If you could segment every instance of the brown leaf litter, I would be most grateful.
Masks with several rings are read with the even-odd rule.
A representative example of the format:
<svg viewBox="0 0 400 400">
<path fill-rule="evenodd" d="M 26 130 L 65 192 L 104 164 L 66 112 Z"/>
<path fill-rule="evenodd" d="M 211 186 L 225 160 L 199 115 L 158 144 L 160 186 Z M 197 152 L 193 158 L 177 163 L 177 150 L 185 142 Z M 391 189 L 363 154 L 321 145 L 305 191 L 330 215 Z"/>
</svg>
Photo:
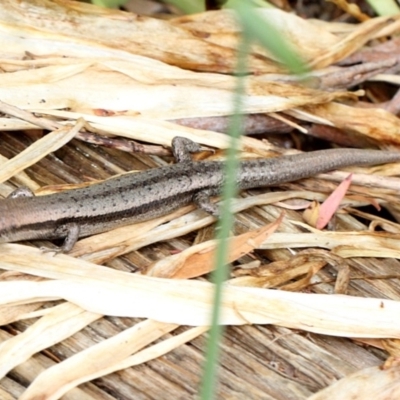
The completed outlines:
<svg viewBox="0 0 400 400">
<path fill-rule="evenodd" d="M 227 117 L 232 114 L 232 92 L 235 87 L 236 48 L 240 31 L 232 11 L 222 10 L 164 20 L 63 0 L 4 0 L 0 9 L 1 124 L 0 145 L 1 160 L 0 192 L 3 197 L 22 184 L 41 194 L 123 173 L 164 165 L 171 160 L 166 148 L 176 134 L 203 144 L 205 152 L 195 157 L 219 159 L 229 142 L 225 134 Z M 229 257 L 234 266 L 225 287 L 220 322 L 229 326 L 221 346 L 223 353 L 219 374 L 218 398 L 333 399 L 373 397 L 377 399 L 398 397 L 399 280 L 398 220 L 399 164 L 353 169 L 352 183 L 334 216 L 334 231 L 314 229 L 297 210 L 314 201 L 321 203 L 349 173 L 340 171 L 281 186 L 282 191 L 245 193 L 234 202 L 236 219 Z M 0 317 L 2 324 L 0 350 L 0 399 L 72 398 L 89 399 L 139 398 L 194 398 L 198 390 L 213 290 L 207 274 L 212 270 L 215 242 L 210 240 L 208 228 L 215 220 L 190 205 L 170 215 L 80 240 L 70 254 L 53 257 L 25 244 L 1 244 Z M 382 85 L 398 83 L 398 61 L 392 50 L 400 27 L 399 16 L 371 18 L 357 24 L 316 21 L 274 9 L 258 9 L 261 16 L 275 23 L 313 69 L 300 79 L 289 75 L 275 57 L 256 44 L 252 48 L 242 109 L 257 134 L 278 127 L 283 132 L 291 132 L 294 143 L 303 144 L 303 132 L 340 143 L 398 148 L 400 119 L 388 110 L 396 110 L 395 98 L 386 98 Z M 241 141 L 242 158 L 268 157 L 294 152 L 275 146 L 265 138 L 243 137 Z M 384 210 L 377 216 L 370 205 Z M 130 154 L 131 148 L 142 149 L 142 153 Z M 108 145 L 95 148 L 85 142 Z"/>
</svg>

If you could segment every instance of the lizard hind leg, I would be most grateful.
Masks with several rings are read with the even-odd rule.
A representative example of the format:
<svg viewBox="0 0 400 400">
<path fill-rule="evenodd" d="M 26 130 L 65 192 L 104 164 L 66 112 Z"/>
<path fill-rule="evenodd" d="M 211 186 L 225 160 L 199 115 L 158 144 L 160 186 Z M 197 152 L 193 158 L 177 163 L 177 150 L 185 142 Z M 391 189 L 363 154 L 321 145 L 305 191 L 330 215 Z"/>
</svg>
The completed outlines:
<svg viewBox="0 0 400 400">
<path fill-rule="evenodd" d="M 215 191 L 205 190 L 204 190 L 195 194 L 193 198 L 193 201 L 196 205 L 199 208 L 218 219 L 219 217 L 219 209 L 217 205 L 211 201 L 210 197 L 216 195 Z"/>
<path fill-rule="evenodd" d="M 195 203 L 198 208 L 204 211 L 217 219 L 221 218 L 220 217 L 220 210 L 219 206 L 211 201 L 211 197 L 220 194 L 215 191 L 211 190 L 203 190 L 203 191 L 196 193 L 193 198 L 193 202 Z M 232 218 L 234 218 L 232 228 L 230 235 L 234 235 L 238 228 L 241 223 L 237 220 L 233 213 Z M 218 232 L 221 226 L 217 226 L 216 232 Z"/>
<path fill-rule="evenodd" d="M 48 252 L 56 254 L 61 253 L 66 253 L 70 252 L 76 243 L 79 237 L 80 229 L 78 224 L 74 223 L 67 223 L 58 227 L 56 231 L 57 235 L 61 235 L 65 237 L 64 242 L 61 247 L 50 248 L 46 247 L 41 247 L 40 250 L 45 253 L 49 253 Z"/>
</svg>

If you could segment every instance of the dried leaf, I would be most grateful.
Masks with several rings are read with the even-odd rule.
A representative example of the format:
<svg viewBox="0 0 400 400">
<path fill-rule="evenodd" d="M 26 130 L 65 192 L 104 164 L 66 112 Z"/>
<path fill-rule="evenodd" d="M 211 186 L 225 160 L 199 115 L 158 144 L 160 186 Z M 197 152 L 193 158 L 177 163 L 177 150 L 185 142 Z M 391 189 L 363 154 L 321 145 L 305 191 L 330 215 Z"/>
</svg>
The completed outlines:
<svg viewBox="0 0 400 400">
<path fill-rule="evenodd" d="M 332 103 L 315 106 L 305 107 L 305 110 L 316 116 L 325 120 L 327 124 L 331 123 L 336 127 L 344 130 L 348 132 L 356 132 L 374 140 L 379 143 L 388 143 L 400 146 L 400 141 L 398 133 L 400 129 L 400 120 L 392 114 L 382 109 L 374 108 L 368 108 L 368 109 L 349 106 L 332 102 Z"/>
<path fill-rule="evenodd" d="M 55 307 L 48 313 L 22 333 L 6 341 L 1 342 L 0 347 L 0 380 L 16 366 L 22 363 L 28 359 L 34 354 L 55 344 L 69 337 L 73 334 L 79 331 L 92 322 L 102 317 L 102 315 L 85 311 L 73 304 L 66 303 Z"/>
<path fill-rule="evenodd" d="M 347 191 L 351 184 L 352 174 L 351 174 L 344 180 L 340 184 L 322 204 L 319 210 L 319 215 L 315 227 L 318 229 L 323 229 L 330 221 L 333 216 L 336 212 L 345 196 Z"/>
<path fill-rule="evenodd" d="M 106 315 L 114 315 L 132 317 L 143 317 L 174 324 L 204 326 L 209 325 L 214 288 L 210 283 L 193 280 L 174 280 L 135 275 L 99 266 L 64 255 L 53 257 L 41 254 L 38 250 L 22 246 L 9 244 L 1 245 L 2 255 L 1 268 L 9 270 L 14 270 L 56 280 L 37 282 L 0 282 L 1 304 L 19 304 L 46 299 L 63 298 L 89 311 Z M 239 287 L 227 284 L 224 289 L 220 323 L 232 325 L 253 323 L 262 324 L 274 324 L 319 333 L 341 336 L 364 337 L 387 337 L 400 338 L 400 334 L 396 317 L 400 311 L 400 303 L 386 299 L 360 298 L 350 296 L 295 293 L 257 288 Z"/>
<path fill-rule="evenodd" d="M 215 252 L 217 241 L 212 240 L 191 247 L 179 253 L 158 261 L 147 270 L 147 276 L 168 277 L 178 279 L 186 279 L 200 276 L 212 271 L 215 265 Z M 268 238 L 279 226 L 283 218 L 283 213 L 274 223 L 265 227 L 231 238 L 228 243 L 228 262 L 232 262 L 252 251 Z"/>
</svg>

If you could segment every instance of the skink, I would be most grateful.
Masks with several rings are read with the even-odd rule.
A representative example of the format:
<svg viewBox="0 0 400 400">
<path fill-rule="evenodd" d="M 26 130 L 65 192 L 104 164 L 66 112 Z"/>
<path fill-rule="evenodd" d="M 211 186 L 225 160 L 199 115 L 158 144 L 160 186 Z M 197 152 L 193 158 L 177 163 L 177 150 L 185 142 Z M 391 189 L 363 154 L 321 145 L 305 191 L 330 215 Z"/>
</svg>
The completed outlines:
<svg viewBox="0 0 400 400">
<path fill-rule="evenodd" d="M 175 138 L 173 144 L 178 150 L 174 151 L 181 163 L 118 177 L 84 188 L 70 190 L 59 193 L 36 197 L 22 196 L 0 200 L 0 243 L 26 240 L 45 239 L 66 239 L 60 251 L 67 252 L 71 250 L 78 238 L 110 230 L 114 228 L 158 217 L 171 212 L 182 206 L 193 202 L 206 211 L 215 214 L 215 207 L 209 200 L 210 196 L 218 194 L 224 180 L 223 163 L 218 161 L 191 161 L 188 151 L 192 152 L 198 148 L 194 143 L 182 138 Z M 270 186 L 301 179 L 347 166 L 380 164 L 400 161 L 400 153 L 375 150 L 341 149 L 330 149 L 276 158 L 242 161 L 237 172 L 237 182 L 239 189 Z"/>
</svg>

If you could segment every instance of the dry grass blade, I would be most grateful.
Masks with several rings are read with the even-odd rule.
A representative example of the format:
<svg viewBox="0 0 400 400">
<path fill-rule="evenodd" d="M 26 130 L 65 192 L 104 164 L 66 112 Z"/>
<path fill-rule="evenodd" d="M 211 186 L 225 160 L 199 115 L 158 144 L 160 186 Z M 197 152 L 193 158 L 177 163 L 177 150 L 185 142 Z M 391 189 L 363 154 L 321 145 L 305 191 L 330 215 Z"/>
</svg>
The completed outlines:
<svg viewBox="0 0 400 400">
<path fill-rule="evenodd" d="M 183 333 L 164 340 L 131 356 L 126 356 L 158 337 L 174 329 L 177 325 L 160 323 L 153 321 L 145 321 L 144 323 L 138 324 L 132 329 L 125 331 L 121 334 L 92 347 L 65 362 L 47 370 L 37 378 L 20 399 L 29 399 L 39 397 L 43 397 L 50 400 L 59 398 L 72 388 L 82 383 L 111 373 L 118 370 L 141 364 L 171 351 L 175 348 L 204 333 L 209 328 L 203 327 L 193 328 Z M 95 357 L 97 362 L 94 366 L 92 361 Z M 119 354 L 115 358 L 114 354 Z"/>
<path fill-rule="evenodd" d="M 35 190 L 39 189 L 40 185 L 32 179 L 24 172 L 20 172 L 17 174 L 13 175 L 14 178 L 16 182 L 18 182 L 21 186 L 25 186 L 29 188 L 34 192 Z M 11 194 L 13 190 L 9 187 L 4 184 L 0 184 L 0 191 L 2 196 L 6 197 Z M 10 160 L 3 156 L 0 156 L 0 165 L 3 165 L 9 162 L 9 161 Z"/>
<path fill-rule="evenodd" d="M 269 249 L 280 248 L 284 246 L 292 248 L 297 248 L 320 247 L 332 250 L 333 253 L 344 258 L 355 257 L 371 257 L 394 258 L 400 258 L 400 250 L 397 249 L 397 244 L 399 240 L 399 234 L 395 234 L 378 232 L 326 232 L 316 231 L 313 233 L 297 233 L 293 234 L 287 233 L 276 233 L 271 236 L 268 241 L 258 247 L 262 249 Z"/>
<path fill-rule="evenodd" d="M 83 126 L 84 122 L 81 120 L 76 123 L 72 128 L 68 126 L 56 130 L 52 132 L 36 142 L 23 152 L 21 153 L 13 159 L 2 165 L 0 176 L 0 182 L 3 182 L 13 176 L 17 173 L 22 171 L 46 156 L 48 154 L 58 149 L 71 140 Z"/>
<path fill-rule="evenodd" d="M 102 315 L 85 311 L 72 304 L 66 303 L 61 305 L 54 307 L 52 311 L 33 324 L 24 332 L 6 341 L 3 341 L 0 346 L 0 377 L 2 378 L 11 370 L 28 359 L 34 354 L 70 336 L 95 320 L 102 317 Z"/>
<path fill-rule="evenodd" d="M 55 365 L 55 363 L 48 360 L 41 355 L 29 359 L 15 368 L 14 367 L 13 373 L 14 373 L 30 382 L 34 380 L 37 375 L 45 371 L 53 365 Z M 63 397 L 68 400 L 91 400 L 108 399 L 98 390 L 94 386 L 87 388 L 74 388 Z M 1 399 L 11 399 L 20 398 L 20 392 L 16 386 L 7 385 L 7 378 L 3 378 L 2 382 L 6 382 L 4 386 L 6 394 Z M 13 336 L 0 329 L 0 339 L 3 341 L 11 340 Z M 4 393 L 0 393 L 1 396 Z"/>
<path fill-rule="evenodd" d="M 39 251 L 34 249 L 25 249 L 22 257 L 19 245 L 2 245 L 3 259 L 0 266 L 5 269 L 27 273 L 57 280 L 38 282 L 0 282 L 2 296 L 0 300 L 1 304 L 20 304 L 44 299 L 63 298 L 76 304 L 89 311 L 109 315 L 143 317 L 176 324 L 204 326 L 208 324 L 213 288 L 208 282 L 163 279 L 129 274 L 98 266 L 66 256 L 51 258 L 41 255 Z M 314 295 L 226 285 L 224 292 L 224 300 L 221 310 L 221 324 L 275 324 L 322 333 L 358 337 L 400 337 L 395 315 L 400 309 L 398 302 L 380 299 L 364 299 L 348 296 Z"/>
<path fill-rule="evenodd" d="M 382 400 L 399 398 L 400 394 L 400 389 L 398 382 L 400 375 L 400 367 L 396 366 L 386 370 L 376 367 L 364 369 L 339 381 L 325 389 L 310 397 L 308 400 L 322 400 L 326 399 L 335 400 L 341 400 L 345 398 L 350 398 L 356 400 L 371 399 Z"/>
<path fill-rule="evenodd" d="M 3 326 L 22 319 L 43 315 L 43 309 L 38 312 L 39 315 L 35 315 L 35 310 L 41 308 L 43 304 L 41 303 L 31 303 L 33 304 L 10 307 L 3 307 L 0 311 L 1 318 L 0 322 L 1 326 Z"/>
<path fill-rule="evenodd" d="M 325 67 L 339 61 L 358 50 L 366 43 L 377 35 L 383 28 L 394 24 L 394 21 L 392 17 L 382 17 L 380 18 L 376 18 L 367 21 L 361 24 L 349 35 L 343 40 L 338 43 L 331 48 L 327 49 L 326 53 L 321 55 L 312 61 L 311 65 L 318 68 Z"/>
<path fill-rule="evenodd" d="M 21 399 L 45 398 L 50 400 L 59 398 L 67 391 L 83 382 L 94 378 L 103 374 L 103 370 L 110 371 L 115 370 L 114 365 L 119 363 L 130 355 L 177 327 L 175 324 L 164 324 L 157 322 L 148 320 L 137 324 L 132 328 L 125 331 L 70 358 L 66 361 L 47 370 L 46 372 L 39 376 L 23 395 Z"/>
</svg>

